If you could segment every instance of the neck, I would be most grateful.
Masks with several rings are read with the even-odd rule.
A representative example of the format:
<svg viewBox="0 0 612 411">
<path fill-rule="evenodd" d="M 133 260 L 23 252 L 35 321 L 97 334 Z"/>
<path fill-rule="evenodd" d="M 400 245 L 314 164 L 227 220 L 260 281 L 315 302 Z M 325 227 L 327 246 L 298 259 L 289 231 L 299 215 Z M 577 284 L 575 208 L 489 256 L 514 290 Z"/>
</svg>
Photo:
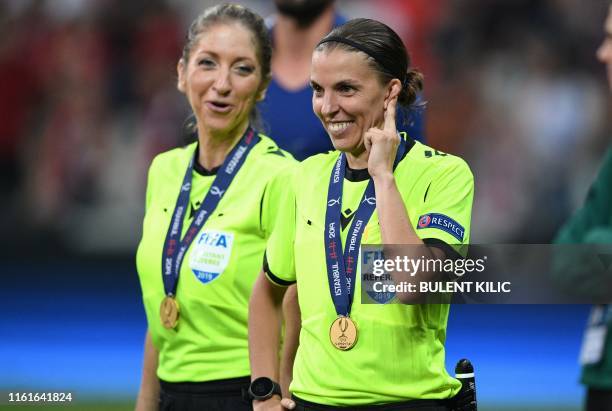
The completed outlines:
<svg viewBox="0 0 612 411">
<path fill-rule="evenodd" d="M 281 14 L 277 14 L 273 32 L 274 42 L 274 54 L 275 58 L 292 56 L 290 57 L 300 56 L 310 58 L 312 51 L 316 45 L 332 28 L 334 19 L 334 8 L 331 4 L 309 27 L 299 27 L 294 20 Z"/>
<path fill-rule="evenodd" d="M 347 160 L 348 166 L 352 169 L 366 169 L 368 166 L 368 157 L 369 157 L 368 153 L 362 144 L 360 147 L 352 152 L 347 152 L 345 153 Z"/>
<path fill-rule="evenodd" d="M 198 125 L 198 137 L 199 147 L 198 160 L 201 166 L 208 170 L 211 170 L 222 165 L 225 159 L 231 150 L 244 134 L 248 126 L 248 122 L 228 132 L 213 132 L 209 130 L 205 130 Z"/>
</svg>

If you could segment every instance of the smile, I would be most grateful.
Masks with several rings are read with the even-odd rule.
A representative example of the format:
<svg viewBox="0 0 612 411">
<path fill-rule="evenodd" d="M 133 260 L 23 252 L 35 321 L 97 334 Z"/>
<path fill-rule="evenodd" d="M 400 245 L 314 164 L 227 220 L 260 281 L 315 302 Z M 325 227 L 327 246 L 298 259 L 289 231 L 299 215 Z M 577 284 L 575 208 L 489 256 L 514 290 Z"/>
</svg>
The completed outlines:
<svg viewBox="0 0 612 411">
<path fill-rule="evenodd" d="M 346 130 L 346 128 L 350 126 L 354 122 L 350 121 L 346 121 L 348 122 L 340 122 L 328 123 L 327 127 L 329 132 L 333 134 L 339 134 Z"/>
</svg>

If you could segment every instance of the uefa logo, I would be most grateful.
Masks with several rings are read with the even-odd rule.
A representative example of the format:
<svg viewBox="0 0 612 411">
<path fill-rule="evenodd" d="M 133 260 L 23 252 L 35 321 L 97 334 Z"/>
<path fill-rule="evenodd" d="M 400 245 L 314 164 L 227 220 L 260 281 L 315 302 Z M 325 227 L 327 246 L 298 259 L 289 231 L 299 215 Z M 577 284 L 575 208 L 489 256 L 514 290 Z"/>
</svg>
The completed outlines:
<svg viewBox="0 0 612 411">
<path fill-rule="evenodd" d="M 431 219 L 430 215 L 425 215 L 421 217 L 418 222 L 418 226 L 419 228 L 423 228 L 428 227 L 431 221 Z"/>
</svg>

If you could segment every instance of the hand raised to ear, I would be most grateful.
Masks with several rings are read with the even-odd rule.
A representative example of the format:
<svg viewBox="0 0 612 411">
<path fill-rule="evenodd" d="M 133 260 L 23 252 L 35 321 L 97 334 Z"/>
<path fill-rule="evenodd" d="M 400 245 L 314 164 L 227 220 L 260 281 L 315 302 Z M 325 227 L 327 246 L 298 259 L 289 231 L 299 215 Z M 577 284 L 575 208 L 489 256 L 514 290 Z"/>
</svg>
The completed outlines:
<svg viewBox="0 0 612 411">
<path fill-rule="evenodd" d="M 393 174 L 393 165 L 399 143 L 399 139 L 396 127 L 396 110 L 398 97 L 396 96 L 390 100 L 384 113 L 384 121 L 382 129 L 374 127 L 369 129 L 364 136 L 364 144 L 368 154 L 368 172 L 372 178 L 391 175 Z"/>
</svg>

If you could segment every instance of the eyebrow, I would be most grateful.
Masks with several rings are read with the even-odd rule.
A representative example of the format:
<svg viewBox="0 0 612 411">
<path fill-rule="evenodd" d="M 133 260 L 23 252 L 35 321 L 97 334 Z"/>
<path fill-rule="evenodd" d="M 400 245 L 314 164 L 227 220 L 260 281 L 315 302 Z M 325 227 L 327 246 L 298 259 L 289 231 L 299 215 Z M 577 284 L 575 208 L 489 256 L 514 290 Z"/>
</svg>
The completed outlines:
<svg viewBox="0 0 612 411">
<path fill-rule="evenodd" d="M 356 80 L 352 79 L 345 79 L 337 82 L 333 84 L 333 88 L 337 88 L 338 86 L 347 85 L 357 88 L 361 87 L 360 83 Z M 321 86 L 315 81 L 311 79 L 310 82 L 311 87 L 317 86 Z"/>
<path fill-rule="evenodd" d="M 358 87 L 360 86 L 360 82 L 358 80 L 350 79 L 346 79 L 340 81 L 335 84 L 334 85 L 334 86 L 345 85 L 349 85 L 354 87 Z"/>
<path fill-rule="evenodd" d="M 203 53 L 209 55 L 214 58 L 219 58 L 219 54 L 212 51 L 202 50 L 195 54 L 196 59 L 197 58 L 202 57 Z M 253 59 L 250 57 L 243 56 L 239 56 L 235 58 L 234 57 L 233 62 L 246 61 L 253 63 Z"/>
</svg>

